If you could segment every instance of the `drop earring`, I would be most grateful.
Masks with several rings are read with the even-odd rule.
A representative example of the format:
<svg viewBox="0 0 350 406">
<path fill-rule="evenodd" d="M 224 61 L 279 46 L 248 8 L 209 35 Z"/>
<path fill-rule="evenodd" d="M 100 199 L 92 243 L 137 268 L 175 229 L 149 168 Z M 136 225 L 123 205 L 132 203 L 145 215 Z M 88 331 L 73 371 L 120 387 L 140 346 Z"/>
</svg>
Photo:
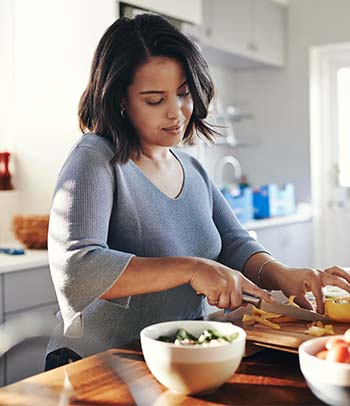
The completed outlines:
<svg viewBox="0 0 350 406">
<path fill-rule="evenodd" d="M 121 102 L 120 107 L 120 113 L 123 119 L 125 119 L 125 114 L 126 116 L 125 110 L 125 106 L 123 102 Z"/>
</svg>

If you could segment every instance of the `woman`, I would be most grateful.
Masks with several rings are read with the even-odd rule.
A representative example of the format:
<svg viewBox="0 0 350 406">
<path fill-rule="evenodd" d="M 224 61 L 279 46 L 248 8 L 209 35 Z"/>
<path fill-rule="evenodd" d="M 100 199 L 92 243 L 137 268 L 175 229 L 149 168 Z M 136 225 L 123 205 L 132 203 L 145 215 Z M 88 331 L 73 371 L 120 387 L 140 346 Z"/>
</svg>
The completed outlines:
<svg viewBox="0 0 350 406">
<path fill-rule="evenodd" d="M 300 305 L 312 309 L 304 294 L 311 290 L 316 298 L 318 311 L 323 313 L 322 286 L 332 284 L 350 291 L 350 278 L 343 269 L 335 267 L 322 272 L 311 269 L 294 269 L 278 262 L 242 228 L 220 192 L 212 183 L 198 161 L 183 152 L 172 149 L 182 142 L 192 142 L 198 134 L 211 141 L 214 131 L 205 122 L 208 106 L 213 96 L 213 86 L 206 63 L 195 45 L 161 16 L 143 14 L 134 19 L 120 18 L 106 31 L 96 50 L 88 85 L 80 101 L 79 114 L 81 130 L 85 133 L 72 150 L 59 175 L 50 218 L 49 241 L 49 256 L 51 272 L 61 310 L 60 321 L 49 343 L 46 370 L 114 346 L 119 346 L 137 338 L 141 329 L 149 324 L 174 319 L 196 319 L 202 315 L 202 299 L 206 296 L 210 304 L 223 308 L 236 308 L 241 304 L 243 291 L 273 302 L 272 296 L 263 289 L 281 289 L 287 296 L 295 294 Z"/>
</svg>

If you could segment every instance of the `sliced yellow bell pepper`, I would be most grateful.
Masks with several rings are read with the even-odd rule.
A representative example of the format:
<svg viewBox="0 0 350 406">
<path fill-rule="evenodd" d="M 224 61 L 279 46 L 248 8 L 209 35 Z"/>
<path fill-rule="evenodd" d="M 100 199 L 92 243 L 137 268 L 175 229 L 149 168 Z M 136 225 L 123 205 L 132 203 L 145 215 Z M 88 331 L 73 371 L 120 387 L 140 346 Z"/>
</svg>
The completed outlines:
<svg viewBox="0 0 350 406">
<path fill-rule="evenodd" d="M 327 316 L 336 321 L 341 322 L 350 322 L 350 296 L 343 296 L 345 297 L 327 298 L 325 300 L 325 312 Z"/>
</svg>

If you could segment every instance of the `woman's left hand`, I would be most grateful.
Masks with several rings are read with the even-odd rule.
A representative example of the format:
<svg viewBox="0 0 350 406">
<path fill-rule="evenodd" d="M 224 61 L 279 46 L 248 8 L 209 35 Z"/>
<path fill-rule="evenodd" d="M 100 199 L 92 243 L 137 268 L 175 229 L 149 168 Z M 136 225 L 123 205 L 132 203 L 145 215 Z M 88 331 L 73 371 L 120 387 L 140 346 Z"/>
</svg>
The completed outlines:
<svg viewBox="0 0 350 406">
<path fill-rule="evenodd" d="M 276 271 L 276 281 L 284 294 L 288 297 L 295 294 L 295 302 L 305 308 L 312 310 L 313 308 L 312 304 L 305 296 L 306 293 L 311 291 L 315 297 L 317 307 L 316 311 L 319 313 L 324 313 L 324 300 L 322 291 L 322 287 L 329 285 L 333 285 L 343 289 L 350 293 L 350 273 L 338 266 L 333 266 L 322 271 L 310 268 L 294 268 L 281 265 L 278 274 Z"/>
</svg>

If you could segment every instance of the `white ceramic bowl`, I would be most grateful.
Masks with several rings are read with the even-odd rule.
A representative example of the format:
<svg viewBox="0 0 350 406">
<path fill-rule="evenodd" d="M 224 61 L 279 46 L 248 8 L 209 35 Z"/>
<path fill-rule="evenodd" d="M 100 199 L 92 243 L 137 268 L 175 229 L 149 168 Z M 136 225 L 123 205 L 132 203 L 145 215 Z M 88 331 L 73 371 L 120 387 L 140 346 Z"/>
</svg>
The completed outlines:
<svg viewBox="0 0 350 406">
<path fill-rule="evenodd" d="M 300 367 L 309 387 L 314 394 L 316 396 L 324 402 L 333 406 L 346 406 L 350 405 L 350 364 L 332 362 L 320 359 L 315 356 L 319 351 L 323 350 L 327 341 L 330 336 L 324 336 L 308 340 L 299 346 L 299 357 Z M 343 337 L 341 336 L 332 336 L 335 337 Z"/>
<path fill-rule="evenodd" d="M 159 323 L 150 326 L 142 330 L 140 334 L 143 354 L 148 367 L 156 379 L 162 384 L 173 391 L 184 394 L 195 394 L 211 392 L 226 382 L 236 371 L 241 361 L 245 348 L 246 334 L 243 329 L 229 323 L 209 321 L 193 321 L 185 320 Z M 224 334 L 238 333 L 238 337 L 229 343 L 211 347 L 204 347 L 196 345 L 183 346 L 156 340 L 161 335 L 173 336 L 179 328 L 183 328 L 190 333 L 198 337 L 207 328 L 215 329 Z"/>
</svg>

